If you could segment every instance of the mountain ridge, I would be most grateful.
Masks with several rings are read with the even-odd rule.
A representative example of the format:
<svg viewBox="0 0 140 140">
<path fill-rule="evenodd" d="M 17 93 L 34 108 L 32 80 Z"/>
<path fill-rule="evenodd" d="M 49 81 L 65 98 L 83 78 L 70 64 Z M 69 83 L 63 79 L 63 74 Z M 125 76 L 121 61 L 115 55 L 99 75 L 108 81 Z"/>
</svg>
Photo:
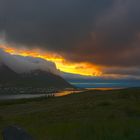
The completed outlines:
<svg viewBox="0 0 140 140">
<path fill-rule="evenodd" d="M 21 74 L 17 73 L 10 69 L 7 65 L 3 64 L 1 64 L 0 67 L 0 85 L 4 87 L 33 87 L 37 88 L 38 87 L 49 88 L 51 87 L 59 89 L 72 88 L 74 88 L 74 86 L 73 86 L 60 76 L 52 73 L 51 72 L 47 72 L 42 70 L 35 70 L 27 73 L 23 73 Z"/>
</svg>

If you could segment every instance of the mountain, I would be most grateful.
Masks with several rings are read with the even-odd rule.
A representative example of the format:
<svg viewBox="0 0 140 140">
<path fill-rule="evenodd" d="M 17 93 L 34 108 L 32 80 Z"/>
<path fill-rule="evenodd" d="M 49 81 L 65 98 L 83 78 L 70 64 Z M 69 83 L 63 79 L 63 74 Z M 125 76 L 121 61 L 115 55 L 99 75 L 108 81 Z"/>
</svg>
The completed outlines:
<svg viewBox="0 0 140 140">
<path fill-rule="evenodd" d="M 24 73 L 20 74 L 15 72 L 7 66 L 3 64 L 0 67 L 0 85 L 4 87 L 26 87 L 45 88 L 50 88 L 52 87 L 57 89 L 74 88 L 74 87 L 61 77 L 52 73 L 41 70 L 38 70 L 32 71 L 29 73 Z"/>
</svg>

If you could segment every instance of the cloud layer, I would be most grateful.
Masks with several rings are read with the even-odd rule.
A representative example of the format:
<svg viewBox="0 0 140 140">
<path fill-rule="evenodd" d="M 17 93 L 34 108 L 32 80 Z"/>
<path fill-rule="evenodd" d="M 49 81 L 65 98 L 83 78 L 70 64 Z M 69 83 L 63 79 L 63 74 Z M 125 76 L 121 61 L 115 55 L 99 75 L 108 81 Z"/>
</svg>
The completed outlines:
<svg viewBox="0 0 140 140">
<path fill-rule="evenodd" d="M 14 44 L 17 46 L 25 46 L 29 48 L 38 47 L 59 53 L 67 59 L 76 62 L 88 62 L 104 67 L 103 72 L 107 74 L 110 72 L 111 74 L 114 73 L 122 74 L 132 70 L 131 75 L 139 74 L 140 64 L 140 11 L 139 4 L 140 6 L 140 1 L 136 0 L 68 0 L 11 0 L 0 0 L 0 31 L 4 36 L 7 42 Z"/>
<path fill-rule="evenodd" d="M 55 64 L 51 62 L 44 60 L 40 58 L 26 57 L 14 55 L 12 55 L 8 53 L 7 53 L 0 49 L 0 64 L 4 64 L 6 65 L 14 71 L 18 73 L 27 73 L 31 72 L 35 70 L 42 70 L 48 72 L 54 73 L 55 74 L 59 74 L 59 72 L 56 68 Z"/>
</svg>

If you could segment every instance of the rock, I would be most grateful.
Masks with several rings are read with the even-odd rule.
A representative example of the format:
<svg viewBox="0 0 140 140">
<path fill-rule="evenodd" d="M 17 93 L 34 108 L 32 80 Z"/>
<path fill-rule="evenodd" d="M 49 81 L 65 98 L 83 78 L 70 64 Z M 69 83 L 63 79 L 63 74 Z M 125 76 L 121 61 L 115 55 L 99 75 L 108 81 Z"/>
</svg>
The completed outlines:
<svg viewBox="0 0 140 140">
<path fill-rule="evenodd" d="M 29 134 L 23 129 L 17 126 L 10 126 L 6 128 L 5 128 L 2 133 L 3 135 L 4 140 L 34 140 L 36 139 L 33 139 L 31 135 Z"/>
</svg>

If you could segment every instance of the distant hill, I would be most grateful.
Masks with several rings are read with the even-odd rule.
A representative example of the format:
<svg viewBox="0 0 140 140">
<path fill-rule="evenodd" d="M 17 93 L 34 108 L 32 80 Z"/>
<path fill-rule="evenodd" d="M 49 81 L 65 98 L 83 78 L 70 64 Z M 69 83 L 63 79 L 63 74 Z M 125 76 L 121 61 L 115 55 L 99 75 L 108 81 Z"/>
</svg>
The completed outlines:
<svg viewBox="0 0 140 140">
<path fill-rule="evenodd" d="M 74 87 L 65 80 L 61 77 L 57 75 L 53 74 L 52 73 L 40 70 L 36 70 L 29 73 L 25 73 L 21 74 L 17 73 L 12 70 L 7 66 L 2 64 L 0 67 L 0 85 L 4 86 L 5 87 L 37 87 L 43 87 L 47 88 L 52 87 L 59 89 L 69 88 L 73 88 Z"/>
</svg>

